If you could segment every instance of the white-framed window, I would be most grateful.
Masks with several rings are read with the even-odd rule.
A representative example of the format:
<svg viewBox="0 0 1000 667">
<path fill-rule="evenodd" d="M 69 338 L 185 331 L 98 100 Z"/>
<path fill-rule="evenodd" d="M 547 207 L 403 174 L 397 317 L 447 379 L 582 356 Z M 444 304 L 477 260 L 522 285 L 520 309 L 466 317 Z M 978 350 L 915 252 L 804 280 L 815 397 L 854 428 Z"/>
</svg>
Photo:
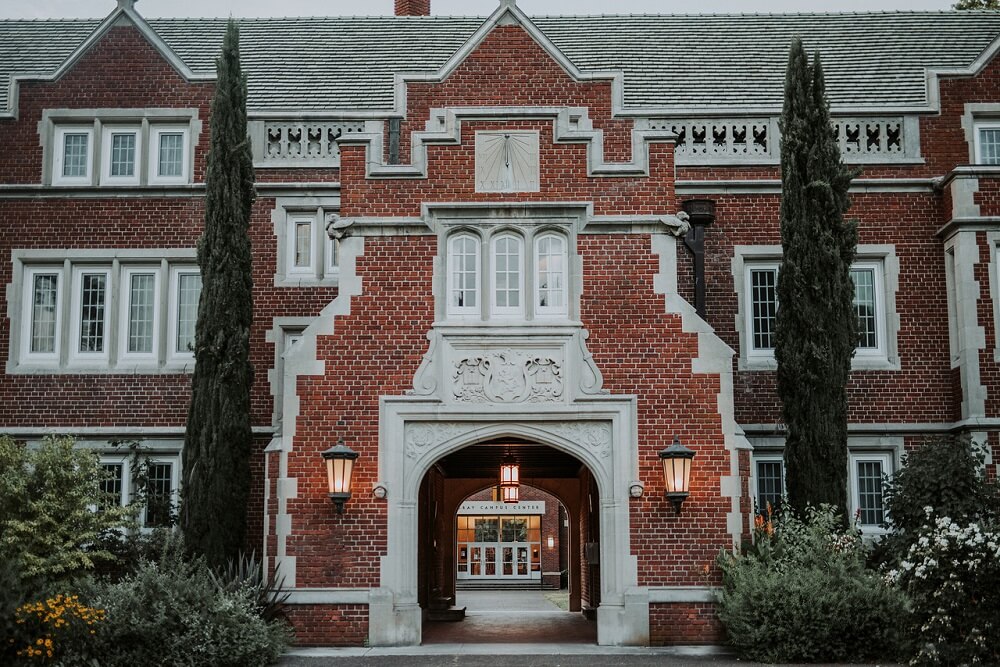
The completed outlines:
<svg viewBox="0 0 1000 667">
<path fill-rule="evenodd" d="M 778 304 L 777 289 L 777 279 L 780 266 L 775 262 L 747 263 L 745 283 L 748 296 L 747 300 L 748 306 L 746 313 L 747 349 L 748 356 L 761 356 L 770 357 L 774 355 L 776 324 L 776 316 Z"/>
<path fill-rule="evenodd" d="M 975 141 L 975 163 L 986 165 L 1000 165 L 1000 121 L 995 122 L 984 122 L 976 123 L 974 131 Z"/>
<path fill-rule="evenodd" d="M 858 260 L 852 264 L 850 272 L 854 287 L 853 303 L 859 319 L 858 341 L 852 365 L 853 369 L 898 369 L 899 363 L 896 351 L 896 336 L 898 332 L 898 317 L 895 312 L 895 292 L 898 287 L 898 261 L 891 246 L 858 246 Z M 777 284 L 780 271 L 780 246 L 747 246 L 738 247 L 734 262 L 734 279 L 739 299 L 739 313 L 737 327 L 741 334 L 740 369 L 775 369 L 776 319 L 779 306 Z"/>
<path fill-rule="evenodd" d="M 110 108 L 106 109 L 44 109 L 38 127 L 43 153 L 42 183 L 65 186 L 103 187 L 181 184 L 191 183 L 194 148 L 201 126 L 196 108 Z"/>
<path fill-rule="evenodd" d="M 769 452 L 759 454 L 755 453 L 753 457 L 753 486 L 752 491 L 756 514 L 766 515 L 768 506 L 774 511 L 780 507 L 785 493 L 785 470 L 782 452 Z"/>
<path fill-rule="evenodd" d="M 491 313 L 495 316 L 519 316 L 524 314 L 523 291 L 524 274 L 523 267 L 523 243 L 521 238 L 511 233 L 502 233 L 491 238 L 492 288 Z"/>
<path fill-rule="evenodd" d="M 159 267 L 149 266 L 145 267 L 125 267 L 122 272 L 121 295 L 121 312 L 120 355 L 122 359 L 151 360 L 157 358 L 159 351 L 161 283 Z"/>
<path fill-rule="evenodd" d="M 882 525 L 887 519 L 885 504 L 884 481 L 886 477 L 893 475 L 892 454 L 888 452 L 858 452 L 849 454 L 849 492 L 852 517 L 857 517 L 857 523 L 865 533 L 877 533 L 884 532 Z"/>
<path fill-rule="evenodd" d="M 448 239 L 448 271 L 447 310 L 450 315 L 480 315 L 480 239 L 470 233 L 459 233 Z"/>
<path fill-rule="evenodd" d="M 200 274 L 193 260 L 193 251 L 184 261 L 155 259 L 156 251 L 141 251 L 131 258 L 101 260 L 102 251 L 85 251 L 82 257 L 54 261 L 55 255 L 64 255 L 64 251 L 14 251 L 15 283 L 20 302 L 13 305 L 19 326 L 14 327 L 8 372 L 24 372 L 36 368 L 54 372 L 84 368 L 94 372 L 130 372 L 135 370 L 175 372 L 190 369 L 193 356 L 191 349 L 201 288 Z M 180 251 L 166 251 L 180 256 Z"/>
<path fill-rule="evenodd" d="M 175 267 L 170 271 L 170 298 L 168 338 L 168 357 L 177 360 L 193 360 L 198 307 L 202 286 L 200 272 L 194 267 Z"/>
<path fill-rule="evenodd" d="M 56 185 L 88 185 L 92 183 L 93 148 L 94 130 L 92 126 L 82 125 L 67 125 L 57 127 L 54 136 L 54 142 L 52 174 L 52 183 Z"/>
<path fill-rule="evenodd" d="M 288 227 L 289 236 L 287 246 L 288 252 L 287 274 L 298 274 L 315 275 L 317 270 L 314 238 L 315 216 L 289 216 Z"/>
<path fill-rule="evenodd" d="M 111 268 L 83 266 L 73 268 L 72 283 L 70 345 L 70 356 L 80 362 L 106 362 L 109 354 L 109 308 L 111 284 Z"/>
<path fill-rule="evenodd" d="M 62 306 L 62 266 L 48 266 L 28 268 L 24 274 L 24 287 L 22 299 L 22 357 L 33 362 L 58 363 L 61 350 Z"/>
<path fill-rule="evenodd" d="M 127 506 L 131 503 L 142 503 L 139 513 L 140 526 L 144 531 L 171 525 L 178 506 L 180 479 L 180 463 L 178 455 L 145 450 L 136 460 L 129 454 L 108 454 L 100 456 L 100 465 L 106 474 L 101 483 L 101 490 L 105 495 L 105 505 Z"/>
<path fill-rule="evenodd" d="M 150 147 L 149 154 L 150 158 L 148 170 L 149 182 L 155 184 L 164 184 L 185 183 L 189 182 L 190 131 L 188 125 L 155 125 L 150 127 Z"/>
<path fill-rule="evenodd" d="M 851 277 L 854 284 L 854 304 L 858 318 L 859 327 L 858 342 L 855 355 L 884 357 L 886 353 L 886 345 L 885 322 L 886 322 L 882 263 L 863 261 L 854 263 L 851 268 Z"/>
<path fill-rule="evenodd" d="M 556 232 L 543 230 L 535 236 L 529 226 L 515 231 L 501 228 L 485 234 L 485 239 L 470 231 L 458 230 L 447 237 L 443 247 L 446 257 L 445 316 L 469 318 L 527 321 L 568 315 L 570 306 L 568 266 L 569 236 Z"/>
<path fill-rule="evenodd" d="M 545 233 L 535 238 L 535 312 L 540 316 L 555 315 L 566 315 L 568 311 L 567 268 L 568 258 L 566 237 L 553 233 Z"/>
<path fill-rule="evenodd" d="M 142 154 L 141 131 L 141 126 L 117 125 L 107 125 L 102 128 L 101 147 L 101 184 L 135 185 L 140 183 L 140 167 Z"/>
<path fill-rule="evenodd" d="M 322 208 L 311 208 L 306 210 L 286 209 L 282 212 L 284 222 L 282 227 L 276 229 L 278 233 L 279 260 L 277 269 L 276 284 L 283 286 L 297 286 L 305 284 L 334 284 L 339 274 L 339 243 L 327 234 L 324 223 L 326 216 Z"/>
</svg>

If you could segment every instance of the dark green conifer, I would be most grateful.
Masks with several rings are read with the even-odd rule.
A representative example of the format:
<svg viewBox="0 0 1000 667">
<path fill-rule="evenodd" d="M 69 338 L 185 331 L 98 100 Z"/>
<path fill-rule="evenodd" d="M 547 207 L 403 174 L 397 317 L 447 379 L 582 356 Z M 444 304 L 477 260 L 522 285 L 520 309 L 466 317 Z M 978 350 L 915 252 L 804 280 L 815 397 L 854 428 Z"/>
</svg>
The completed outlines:
<svg viewBox="0 0 1000 667">
<path fill-rule="evenodd" d="M 785 457 L 788 500 L 794 509 L 803 510 L 807 504 L 830 503 L 844 510 L 847 505 L 847 384 L 858 335 L 858 327 L 850 268 L 857 246 L 857 225 L 843 217 L 849 207 L 848 188 L 855 173 L 844 167 L 830 118 L 823 73 L 818 53 L 811 66 L 800 41 L 795 39 L 790 51 L 781 124 L 782 199 L 780 212 L 783 259 L 777 285 L 779 307 L 776 332 L 777 386 L 787 433 Z"/>
<path fill-rule="evenodd" d="M 198 259 L 203 285 L 198 309 L 194 371 L 183 458 L 183 499 L 179 521 L 190 551 L 205 555 L 210 564 L 219 566 L 234 558 L 245 545 L 252 437 L 250 418 L 250 391 L 254 373 L 249 360 L 249 340 L 252 317 L 252 283 L 249 226 L 251 209 L 255 196 L 251 149 L 247 132 L 246 102 L 247 87 L 240 63 L 238 25 L 230 19 L 217 65 L 217 83 L 211 106 L 210 126 L 211 133 L 206 176 L 205 228 L 198 244 Z"/>
</svg>

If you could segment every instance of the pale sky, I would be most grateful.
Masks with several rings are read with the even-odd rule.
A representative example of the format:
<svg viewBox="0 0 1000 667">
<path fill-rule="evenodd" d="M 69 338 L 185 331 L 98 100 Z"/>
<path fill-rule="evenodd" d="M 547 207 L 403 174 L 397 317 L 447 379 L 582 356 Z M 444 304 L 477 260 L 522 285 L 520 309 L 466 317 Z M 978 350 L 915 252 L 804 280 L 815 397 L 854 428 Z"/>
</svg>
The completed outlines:
<svg viewBox="0 0 1000 667">
<path fill-rule="evenodd" d="M 809 2 L 794 0 L 610 0 L 518 0 L 519 7 L 529 15 L 566 14 L 708 13 L 742 13 L 819 11 L 823 12 L 862 11 L 938 10 L 949 9 L 955 0 L 813 0 Z M 247 16 L 324 16 L 362 14 L 371 15 L 390 15 L 393 11 L 393 0 L 282 0 L 278 3 L 273 0 L 138 0 L 137 9 L 144 17 Z M 105 17 L 116 5 L 116 0 L 0 0 L 0 18 L 54 18 Z M 498 7 L 498 0 L 431 0 L 432 13 L 443 15 L 488 15 Z"/>
</svg>

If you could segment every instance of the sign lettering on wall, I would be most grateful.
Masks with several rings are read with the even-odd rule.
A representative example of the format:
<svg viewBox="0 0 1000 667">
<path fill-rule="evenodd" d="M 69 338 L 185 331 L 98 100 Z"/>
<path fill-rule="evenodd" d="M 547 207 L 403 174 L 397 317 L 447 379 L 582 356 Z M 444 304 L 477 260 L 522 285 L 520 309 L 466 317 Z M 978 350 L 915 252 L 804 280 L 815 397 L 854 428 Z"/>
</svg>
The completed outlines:
<svg viewBox="0 0 1000 667">
<path fill-rule="evenodd" d="M 545 501 L 525 501 L 509 504 L 500 502 L 484 501 L 465 501 L 458 510 L 459 515 L 522 515 L 545 514 Z"/>
</svg>

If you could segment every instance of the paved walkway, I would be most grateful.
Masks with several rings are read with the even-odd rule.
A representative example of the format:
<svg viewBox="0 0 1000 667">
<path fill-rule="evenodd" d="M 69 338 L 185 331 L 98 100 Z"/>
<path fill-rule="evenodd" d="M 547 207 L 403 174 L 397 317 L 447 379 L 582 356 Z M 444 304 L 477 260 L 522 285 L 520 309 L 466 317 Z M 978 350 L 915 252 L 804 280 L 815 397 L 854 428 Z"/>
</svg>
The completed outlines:
<svg viewBox="0 0 1000 667">
<path fill-rule="evenodd" d="M 466 618 L 459 622 L 426 622 L 423 627 L 423 644 L 542 644 L 555 641 L 565 644 L 597 644 L 596 623 L 586 620 L 581 614 L 563 611 L 540 591 L 458 591 L 456 598 L 458 607 L 466 606 Z"/>
<path fill-rule="evenodd" d="M 759 663 L 739 662 L 719 647 L 608 647 L 596 645 L 596 624 L 585 619 L 581 615 L 563 611 L 538 591 L 458 591 L 457 606 L 467 606 L 467 615 L 465 621 L 449 623 L 425 623 L 423 627 L 423 645 L 397 648 L 304 648 L 290 650 L 278 664 L 284 667 L 528 667 L 697 667 L 708 665 L 719 667 L 756 667 Z"/>
</svg>

